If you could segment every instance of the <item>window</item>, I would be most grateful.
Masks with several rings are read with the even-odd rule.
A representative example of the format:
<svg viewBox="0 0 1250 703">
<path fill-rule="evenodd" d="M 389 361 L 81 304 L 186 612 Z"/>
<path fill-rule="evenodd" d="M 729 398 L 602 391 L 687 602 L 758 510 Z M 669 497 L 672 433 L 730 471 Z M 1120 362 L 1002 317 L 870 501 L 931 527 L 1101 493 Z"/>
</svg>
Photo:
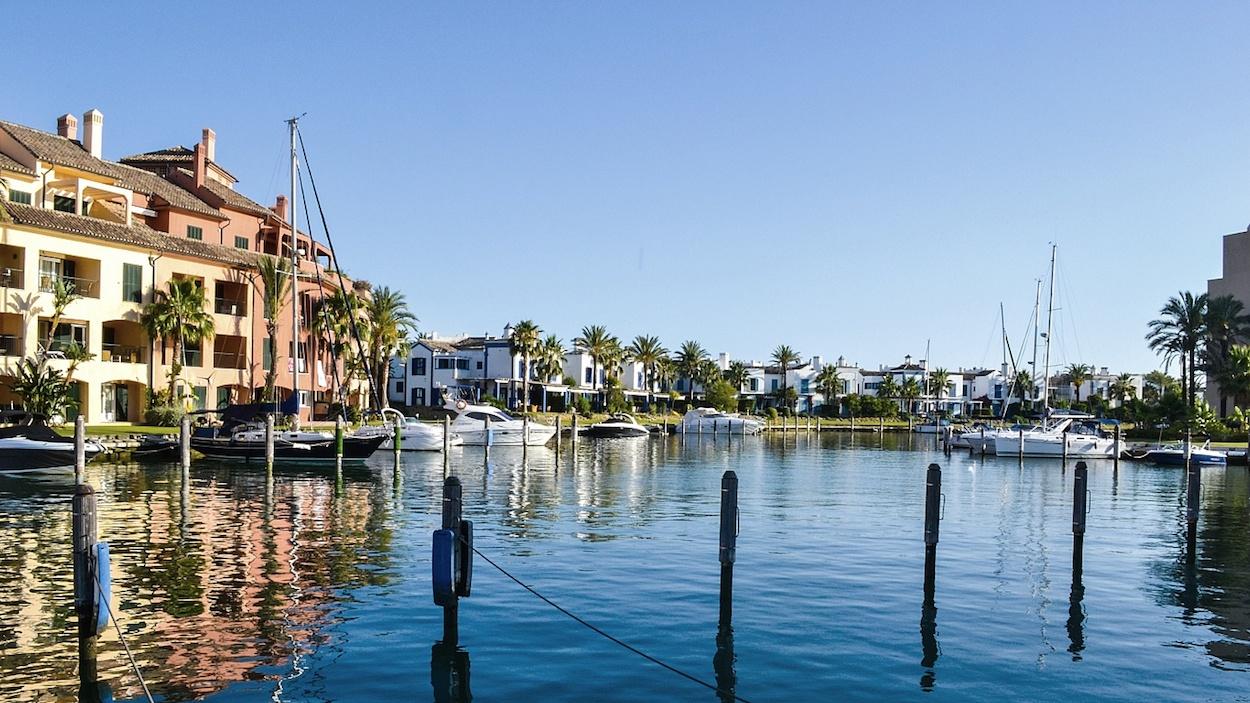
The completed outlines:
<svg viewBox="0 0 1250 703">
<path fill-rule="evenodd" d="M 202 366 L 202 340 L 194 342 L 185 341 L 183 345 L 183 354 L 185 358 L 184 366 L 197 368 Z M 200 409 L 204 408 L 201 404 Z"/>
<path fill-rule="evenodd" d="M 251 248 L 251 246 L 249 238 L 245 236 L 234 236 L 234 246 L 237 248 L 247 250 Z"/>
<path fill-rule="evenodd" d="M 593 369 L 589 368 L 585 368 L 584 382 L 588 384 L 593 383 Z"/>
<path fill-rule="evenodd" d="M 467 370 L 468 368 L 468 359 L 464 358 L 456 358 L 456 369 Z"/>
<path fill-rule="evenodd" d="M 425 389 L 415 387 L 411 389 L 411 405 L 416 406 L 425 406 Z"/>
<path fill-rule="evenodd" d="M 298 373 L 304 373 L 307 369 L 307 353 L 308 351 L 306 342 L 300 342 L 298 345 L 298 356 L 296 353 L 296 348 L 292 343 L 288 348 L 290 358 L 298 359 Z M 288 365 L 291 366 L 290 362 Z"/>
<path fill-rule="evenodd" d="M 231 388 L 227 386 L 217 387 L 216 398 L 217 396 L 217 408 L 223 408 L 231 404 Z"/>
<path fill-rule="evenodd" d="M 422 376 L 426 375 L 426 358 L 411 358 L 411 375 Z"/>
<path fill-rule="evenodd" d="M 187 238 L 195 240 L 203 240 L 203 230 L 200 226 L 188 225 L 187 228 Z"/>
<path fill-rule="evenodd" d="M 800 390 L 801 394 L 806 394 L 810 393 L 810 383 L 809 379 L 801 379 Z"/>
<path fill-rule="evenodd" d="M 483 368 L 483 363 L 482 361 L 478 361 L 477 363 L 476 361 L 476 369 L 478 370 L 482 370 Z"/>
<path fill-rule="evenodd" d="M 53 202 L 53 209 L 57 211 L 76 214 L 77 208 L 76 199 L 70 196 L 54 195 Z"/>
<path fill-rule="evenodd" d="M 1002 399 L 1002 394 L 1003 386 L 1000 384 L 996 384 L 994 388 L 994 399 Z"/>
<path fill-rule="evenodd" d="M 772 379 L 771 382 L 771 390 L 775 391 L 779 388 L 779 383 L 778 379 Z"/>
<path fill-rule="evenodd" d="M 402 395 L 405 391 L 405 386 L 404 381 L 400 380 L 396 382 L 396 393 Z"/>
<path fill-rule="evenodd" d="M 28 205 L 32 204 L 32 195 L 28 192 L 9 189 L 8 194 L 8 198 L 10 202 Z"/>
<path fill-rule="evenodd" d="M 749 390 L 755 392 L 759 390 L 759 386 L 758 379 L 752 378 L 749 382 Z"/>
<path fill-rule="evenodd" d="M 449 358 L 440 358 L 436 360 L 436 368 L 440 370 L 444 370 L 452 368 L 452 360 Z"/>
<path fill-rule="evenodd" d="M 56 327 L 49 349 L 55 351 L 63 351 L 72 344 L 83 348 L 87 348 L 87 327 L 85 323 L 60 322 Z M 50 325 L 50 320 L 39 320 L 38 331 L 40 339 L 47 339 Z"/>
<path fill-rule="evenodd" d="M 142 266 L 134 264 L 125 263 L 123 266 L 123 300 L 127 302 L 138 303 L 142 303 Z"/>
<path fill-rule="evenodd" d="M 516 378 L 524 378 L 526 373 L 525 364 L 523 360 L 517 361 L 517 367 Z"/>
<path fill-rule="evenodd" d="M 202 410 L 206 408 L 207 390 L 207 386 L 196 386 L 193 388 L 194 404 L 194 409 L 198 410 Z"/>
<path fill-rule="evenodd" d="M 263 349 L 262 369 L 265 371 L 270 371 L 273 367 L 273 362 L 271 344 L 270 338 L 264 338 Z"/>
</svg>

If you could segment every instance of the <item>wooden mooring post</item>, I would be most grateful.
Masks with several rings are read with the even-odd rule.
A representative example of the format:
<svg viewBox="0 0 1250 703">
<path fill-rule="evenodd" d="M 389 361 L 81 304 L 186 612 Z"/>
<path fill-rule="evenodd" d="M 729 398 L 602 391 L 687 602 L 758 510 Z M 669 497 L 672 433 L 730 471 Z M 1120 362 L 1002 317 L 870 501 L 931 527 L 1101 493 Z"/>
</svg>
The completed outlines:
<svg viewBox="0 0 1250 703">
<path fill-rule="evenodd" d="M 736 539 L 739 533 L 738 494 L 738 479 L 734 471 L 728 470 L 722 475 L 721 490 L 719 543 L 720 580 L 719 601 L 719 623 L 723 628 L 731 623 L 732 614 L 733 571 L 736 558 Z"/>
<path fill-rule="evenodd" d="M 558 413 L 555 418 L 555 435 L 554 452 L 557 459 L 559 458 L 560 446 L 562 439 L 561 432 L 562 416 Z"/>
<path fill-rule="evenodd" d="M 184 472 L 189 469 L 190 463 L 190 420 L 188 416 L 184 415 L 181 419 L 179 436 L 180 446 L 180 466 Z"/>
<path fill-rule="evenodd" d="M 396 418 L 393 423 L 393 437 L 392 441 L 393 447 L 393 458 L 394 470 L 399 471 L 401 464 L 402 440 L 402 424 L 400 418 Z"/>
<path fill-rule="evenodd" d="M 1022 427 L 1018 429 L 1018 461 L 1022 464 L 1024 456 L 1024 430 Z M 1065 443 L 1065 454 L 1066 452 L 1066 441 Z"/>
<path fill-rule="evenodd" d="M 266 415 L 265 422 L 265 462 L 267 470 L 273 470 L 275 456 L 274 443 L 274 419 L 272 415 Z"/>
<path fill-rule="evenodd" d="M 442 428 L 443 432 L 442 437 L 442 447 L 445 457 L 449 454 L 451 445 L 450 419 L 450 415 L 444 415 L 442 423 Z"/>
<path fill-rule="evenodd" d="M 473 535 L 472 523 L 462 519 L 463 497 L 462 485 L 458 477 L 450 476 L 443 483 L 441 514 L 441 529 L 434 532 L 432 567 L 432 579 L 435 604 L 443 607 L 444 623 L 442 644 L 452 646 L 458 645 L 458 602 L 461 597 L 469 597 L 471 592 Z"/>
<path fill-rule="evenodd" d="M 97 500 L 94 490 L 87 484 L 77 483 L 72 503 L 72 549 L 74 604 L 77 620 L 79 670 L 80 682 L 95 682 L 97 678 L 97 657 L 96 648 L 98 592 L 98 565 L 96 557 L 97 545 Z"/>
<path fill-rule="evenodd" d="M 341 472 L 343 463 L 344 445 L 344 429 L 342 415 L 335 418 L 335 429 L 334 433 L 335 441 L 335 450 L 336 472 Z"/>
<path fill-rule="evenodd" d="M 1196 547 L 1197 527 L 1200 511 L 1201 487 L 1201 465 L 1193 461 L 1191 449 L 1190 436 L 1187 430 L 1185 445 L 1185 459 L 1187 490 L 1186 507 L 1188 559 L 1192 562 L 1196 556 Z"/>
<path fill-rule="evenodd" d="M 941 517 L 941 468 L 937 463 L 931 463 L 926 472 L 924 532 L 925 554 L 922 613 L 921 619 L 922 667 L 931 668 L 935 664 L 940 654 L 936 636 L 936 617 L 937 611 L 935 603 L 936 569 L 936 555 Z M 925 690 L 931 690 L 933 686 L 933 671 L 928 671 L 921 677 L 921 687 Z"/>
<path fill-rule="evenodd" d="M 75 420 L 75 432 L 74 436 L 75 450 L 74 468 L 76 484 L 81 484 L 85 473 L 86 457 L 85 418 L 80 414 Z"/>
</svg>

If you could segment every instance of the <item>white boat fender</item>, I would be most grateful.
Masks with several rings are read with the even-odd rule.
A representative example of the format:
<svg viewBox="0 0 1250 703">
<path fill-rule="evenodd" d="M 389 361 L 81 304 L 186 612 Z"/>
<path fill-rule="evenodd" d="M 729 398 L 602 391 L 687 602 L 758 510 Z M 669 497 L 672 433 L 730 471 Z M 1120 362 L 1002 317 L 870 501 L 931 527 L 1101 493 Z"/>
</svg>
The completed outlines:
<svg viewBox="0 0 1250 703">
<path fill-rule="evenodd" d="M 456 597 L 454 571 L 455 549 L 455 534 L 453 530 L 447 529 L 434 530 L 433 536 L 432 555 L 432 572 L 433 600 L 436 605 L 445 606 L 452 604 Z"/>
</svg>

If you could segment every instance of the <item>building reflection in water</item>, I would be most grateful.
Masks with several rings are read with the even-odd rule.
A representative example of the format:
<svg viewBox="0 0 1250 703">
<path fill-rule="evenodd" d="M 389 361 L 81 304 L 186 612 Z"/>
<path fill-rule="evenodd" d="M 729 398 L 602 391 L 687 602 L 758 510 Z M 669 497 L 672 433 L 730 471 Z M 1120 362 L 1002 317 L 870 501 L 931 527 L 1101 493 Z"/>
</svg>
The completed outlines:
<svg viewBox="0 0 1250 703">
<path fill-rule="evenodd" d="M 314 640 L 335 617 L 335 589 L 388 583 L 392 532 L 387 522 L 386 496 L 372 485 L 370 474 L 346 478 L 341 491 L 317 474 L 279 471 L 272 483 L 256 467 L 195 466 L 187 483 L 178 468 L 159 469 L 101 465 L 90 467 L 88 479 L 100 492 L 99 535 L 110 542 L 113 559 L 114 602 L 131 648 L 150 685 L 168 699 L 203 698 L 240 679 L 276 679 L 306 651 L 323 644 Z M 25 535 L 38 535 L 37 541 L 11 539 L 18 530 L 0 530 L 0 622 L 17 624 L 0 628 L 0 671 L 24 673 L 0 679 L 0 700 L 27 700 L 34 696 L 94 700 L 98 689 L 89 685 L 79 690 L 76 647 L 63 645 L 74 641 L 75 621 L 60 575 L 69 570 L 68 487 L 53 482 L 0 485 L 0 500 L 9 504 Z M 108 630 L 99 640 L 99 673 L 122 699 L 142 695 L 114 631 Z"/>
</svg>

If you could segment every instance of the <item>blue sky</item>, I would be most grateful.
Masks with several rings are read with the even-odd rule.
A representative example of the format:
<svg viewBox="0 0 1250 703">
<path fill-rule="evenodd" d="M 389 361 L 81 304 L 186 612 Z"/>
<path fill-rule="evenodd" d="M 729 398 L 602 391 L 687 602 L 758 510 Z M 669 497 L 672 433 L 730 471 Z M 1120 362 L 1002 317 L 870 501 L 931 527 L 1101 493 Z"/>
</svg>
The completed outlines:
<svg viewBox="0 0 1250 703">
<path fill-rule="evenodd" d="M 1054 360 L 1145 371 L 1159 364 L 1142 343 L 1146 323 L 1170 293 L 1199 288 L 1220 272 L 1220 236 L 1247 228 L 1250 95 L 1243 45 L 1250 7 L 1243 3 L 660 3 L 477 3 L 280 6 L 223 3 L 72 7 L 51 38 L 33 17 L 5 39 L 10 64 L 0 102 L 0 118 L 52 130 L 57 115 L 97 107 L 105 114 L 105 157 L 197 140 L 202 126 L 218 133 L 218 159 L 240 179 L 240 190 L 265 203 L 285 187 L 283 118 L 306 111 L 303 130 L 344 267 L 353 275 L 406 291 L 425 331 L 483 333 L 528 316 L 567 341 L 584 325 L 601 323 L 623 338 L 649 332 L 674 347 L 689 337 L 739 358 L 765 358 L 776 344 L 870 365 L 920 355 L 931 338 L 933 364 L 951 367 L 999 362 L 998 303 L 1003 300 L 1012 339 L 1024 337 L 1037 277 L 1045 277 L 1051 240 L 1060 245 Z"/>
</svg>

